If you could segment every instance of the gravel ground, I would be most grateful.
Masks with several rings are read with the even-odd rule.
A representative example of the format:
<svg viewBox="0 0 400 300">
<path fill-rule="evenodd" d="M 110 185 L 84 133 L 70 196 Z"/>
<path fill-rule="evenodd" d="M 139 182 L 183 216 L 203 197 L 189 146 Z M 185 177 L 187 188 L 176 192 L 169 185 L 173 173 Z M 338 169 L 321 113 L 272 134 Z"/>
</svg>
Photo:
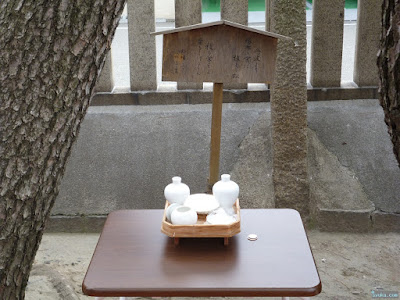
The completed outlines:
<svg viewBox="0 0 400 300">
<path fill-rule="evenodd" d="M 371 290 L 395 291 L 400 293 L 400 234 L 395 233 L 379 234 L 364 234 L 330 233 L 315 231 L 309 231 L 308 236 L 322 281 L 322 293 L 314 299 L 372 299 Z M 88 299 L 95 299 L 82 295 L 81 284 L 98 239 L 99 234 L 45 234 L 35 260 L 27 290 L 26 300 L 50 300 L 65 299 L 69 300 Z"/>
</svg>

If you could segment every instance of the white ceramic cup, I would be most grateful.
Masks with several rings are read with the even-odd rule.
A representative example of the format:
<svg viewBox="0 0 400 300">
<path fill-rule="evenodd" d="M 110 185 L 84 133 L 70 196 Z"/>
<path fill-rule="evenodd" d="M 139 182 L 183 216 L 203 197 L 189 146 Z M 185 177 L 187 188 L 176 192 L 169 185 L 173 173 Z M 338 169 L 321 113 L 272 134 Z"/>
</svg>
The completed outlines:
<svg viewBox="0 0 400 300">
<path fill-rule="evenodd" d="M 180 206 L 173 210 L 171 216 L 171 220 L 172 224 L 177 225 L 193 225 L 197 223 L 198 217 L 196 211 L 189 207 L 185 206 Z"/>
<path fill-rule="evenodd" d="M 174 204 L 169 205 L 166 211 L 166 218 L 170 223 L 171 221 L 171 215 L 173 211 L 177 208 L 181 206 L 181 205 L 177 203 L 172 203 Z"/>
</svg>

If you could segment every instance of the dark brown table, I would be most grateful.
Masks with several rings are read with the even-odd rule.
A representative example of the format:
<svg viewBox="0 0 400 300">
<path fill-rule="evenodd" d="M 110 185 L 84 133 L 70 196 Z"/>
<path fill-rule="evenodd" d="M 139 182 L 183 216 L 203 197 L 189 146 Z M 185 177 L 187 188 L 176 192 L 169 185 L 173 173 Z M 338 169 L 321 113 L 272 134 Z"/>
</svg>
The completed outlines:
<svg viewBox="0 0 400 300">
<path fill-rule="evenodd" d="M 193 296 L 200 297 L 223 296 L 254 296 L 307 297 L 319 294 L 321 290 L 321 283 L 301 218 L 297 211 L 289 209 L 242 209 L 241 214 L 241 233 L 231 238 L 228 246 L 224 246 L 223 238 L 205 239 L 190 239 L 182 238 L 179 245 L 175 247 L 173 239 L 160 232 L 163 210 L 123 210 L 110 213 L 103 229 L 83 283 L 83 291 L 86 295 L 107 297 L 140 296 Z M 256 241 L 248 241 L 247 236 L 253 233 L 259 237 Z"/>
</svg>

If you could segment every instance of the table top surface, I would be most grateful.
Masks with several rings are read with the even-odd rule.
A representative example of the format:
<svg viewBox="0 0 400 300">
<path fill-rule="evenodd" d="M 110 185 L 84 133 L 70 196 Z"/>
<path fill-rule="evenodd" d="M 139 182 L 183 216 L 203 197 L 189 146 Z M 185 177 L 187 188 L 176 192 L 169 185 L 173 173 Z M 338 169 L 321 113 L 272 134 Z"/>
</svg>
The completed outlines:
<svg viewBox="0 0 400 300">
<path fill-rule="evenodd" d="M 179 245 L 175 246 L 173 239 L 161 233 L 160 228 L 164 210 L 123 210 L 110 213 L 106 221 L 83 283 L 83 293 L 92 296 L 194 296 L 198 297 L 225 296 L 316 296 L 321 290 L 321 283 L 299 213 L 291 209 L 241 209 L 241 233 L 229 239 L 229 245 L 224 246 L 222 238 L 181 238 Z M 247 239 L 248 234 L 256 234 L 259 238 L 253 242 Z"/>
</svg>

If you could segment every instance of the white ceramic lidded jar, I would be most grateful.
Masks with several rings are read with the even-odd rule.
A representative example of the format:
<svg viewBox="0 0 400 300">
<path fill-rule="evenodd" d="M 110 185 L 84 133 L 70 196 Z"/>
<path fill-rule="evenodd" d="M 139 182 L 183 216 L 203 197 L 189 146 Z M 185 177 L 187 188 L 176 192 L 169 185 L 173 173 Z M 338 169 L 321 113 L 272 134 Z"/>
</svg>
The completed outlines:
<svg viewBox="0 0 400 300">
<path fill-rule="evenodd" d="M 164 195 L 167 200 L 171 203 L 177 203 L 183 205 L 185 201 L 188 197 L 190 195 L 190 191 L 189 187 L 185 184 L 181 182 L 181 177 L 176 176 L 172 178 L 172 183 L 166 186 L 164 190 Z"/>
<path fill-rule="evenodd" d="M 230 175 L 228 174 L 221 175 L 221 180 L 214 184 L 213 189 L 212 187 L 213 194 L 220 205 L 225 211 L 227 214 L 232 215 L 234 214 L 233 206 L 235 203 L 239 195 L 239 186 L 235 182 L 230 180 Z"/>
</svg>

